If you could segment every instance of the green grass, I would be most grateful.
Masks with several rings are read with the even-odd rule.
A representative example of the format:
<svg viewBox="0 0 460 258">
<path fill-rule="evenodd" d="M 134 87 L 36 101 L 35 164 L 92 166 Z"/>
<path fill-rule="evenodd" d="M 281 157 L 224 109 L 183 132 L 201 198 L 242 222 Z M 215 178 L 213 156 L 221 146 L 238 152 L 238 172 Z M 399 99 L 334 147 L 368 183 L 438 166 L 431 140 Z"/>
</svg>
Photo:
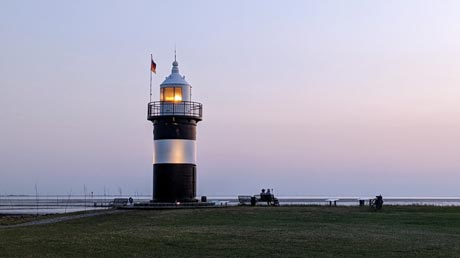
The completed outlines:
<svg viewBox="0 0 460 258">
<path fill-rule="evenodd" d="M 386 206 L 382 212 L 374 212 L 356 207 L 239 207 L 216 209 L 172 210 L 129 211 L 125 213 L 93 217 L 47 225 L 5 229 L 0 229 L 0 257 L 259 257 L 438 257 L 460 257 L 460 207 L 419 207 L 415 206 L 397 207 Z"/>
</svg>

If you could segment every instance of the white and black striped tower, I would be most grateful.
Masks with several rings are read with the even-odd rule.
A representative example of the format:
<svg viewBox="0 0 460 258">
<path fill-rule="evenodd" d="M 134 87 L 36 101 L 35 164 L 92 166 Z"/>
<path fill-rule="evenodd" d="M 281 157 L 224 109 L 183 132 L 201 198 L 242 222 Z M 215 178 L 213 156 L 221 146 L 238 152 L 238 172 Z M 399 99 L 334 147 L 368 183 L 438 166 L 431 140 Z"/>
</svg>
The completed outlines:
<svg viewBox="0 0 460 258">
<path fill-rule="evenodd" d="M 178 63 L 175 58 L 173 65 L 171 74 L 166 78 L 160 86 L 160 101 L 156 101 L 148 103 L 148 118 L 153 124 L 154 143 L 153 172 L 153 202 L 190 202 L 195 201 L 196 191 L 196 127 L 198 122 L 202 120 L 202 103 L 191 102 L 191 86 L 179 72 Z"/>
</svg>

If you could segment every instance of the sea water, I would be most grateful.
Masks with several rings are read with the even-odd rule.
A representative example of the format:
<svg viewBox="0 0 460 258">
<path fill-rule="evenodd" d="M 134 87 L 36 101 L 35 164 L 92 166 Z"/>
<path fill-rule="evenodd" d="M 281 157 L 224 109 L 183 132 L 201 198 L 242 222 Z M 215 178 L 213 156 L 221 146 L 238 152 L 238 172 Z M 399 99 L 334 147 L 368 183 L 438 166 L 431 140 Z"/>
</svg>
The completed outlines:
<svg viewBox="0 0 460 258">
<path fill-rule="evenodd" d="M 66 196 L 62 195 L 52 196 L 45 196 L 9 195 L 7 196 L 0 196 L 0 214 L 42 214 L 65 213 L 79 211 L 105 209 L 110 208 L 110 203 L 115 198 L 128 198 L 132 196 L 117 196 L 112 195 L 100 196 Z M 360 198 L 365 200 L 365 204 L 368 205 L 368 200 L 376 197 L 349 196 L 347 197 L 325 196 L 276 196 L 282 206 L 297 205 L 329 205 L 329 199 L 337 199 L 337 206 L 358 206 Z M 460 197 L 384 197 L 384 205 L 415 205 L 438 206 L 460 206 Z M 233 206 L 238 205 L 238 196 L 209 196 L 207 202 L 214 202 L 219 205 L 224 205 Z M 152 197 L 145 195 L 132 197 L 135 203 L 149 202 Z"/>
</svg>

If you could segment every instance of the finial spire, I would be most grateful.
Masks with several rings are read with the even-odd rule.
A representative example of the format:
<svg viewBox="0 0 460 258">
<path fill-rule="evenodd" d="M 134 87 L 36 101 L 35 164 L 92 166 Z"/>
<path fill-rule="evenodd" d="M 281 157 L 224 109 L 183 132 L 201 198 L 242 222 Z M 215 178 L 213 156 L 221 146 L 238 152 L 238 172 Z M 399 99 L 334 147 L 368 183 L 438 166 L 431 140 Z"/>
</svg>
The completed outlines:
<svg viewBox="0 0 460 258">
<path fill-rule="evenodd" d="M 178 64 L 176 56 L 177 56 L 176 53 L 176 47 L 175 45 L 174 54 L 174 62 L 172 63 L 173 67 L 172 69 L 172 73 L 179 73 Z"/>
<path fill-rule="evenodd" d="M 176 49 L 176 45 L 175 44 L 174 55 L 174 60 L 172 64 L 173 66 L 173 71 L 171 72 L 175 73 L 173 72 L 178 72 L 178 64 L 176 56 L 177 56 L 176 53 L 177 53 Z"/>
</svg>

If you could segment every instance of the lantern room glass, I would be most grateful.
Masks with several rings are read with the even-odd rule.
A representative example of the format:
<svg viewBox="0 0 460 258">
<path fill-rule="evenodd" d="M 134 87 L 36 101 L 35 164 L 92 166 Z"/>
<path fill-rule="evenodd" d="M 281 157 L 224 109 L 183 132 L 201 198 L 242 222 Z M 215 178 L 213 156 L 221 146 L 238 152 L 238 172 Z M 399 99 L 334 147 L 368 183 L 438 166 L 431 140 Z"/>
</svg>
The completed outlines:
<svg viewBox="0 0 460 258">
<path fill-rule="evenodd" d="M 176 102 L 181 101 L 182 101 L 182 88 L 180 87 L 164 87 L 166 88 L 162 88 L 160 94 L 160 101 Z"/>
</svg>

